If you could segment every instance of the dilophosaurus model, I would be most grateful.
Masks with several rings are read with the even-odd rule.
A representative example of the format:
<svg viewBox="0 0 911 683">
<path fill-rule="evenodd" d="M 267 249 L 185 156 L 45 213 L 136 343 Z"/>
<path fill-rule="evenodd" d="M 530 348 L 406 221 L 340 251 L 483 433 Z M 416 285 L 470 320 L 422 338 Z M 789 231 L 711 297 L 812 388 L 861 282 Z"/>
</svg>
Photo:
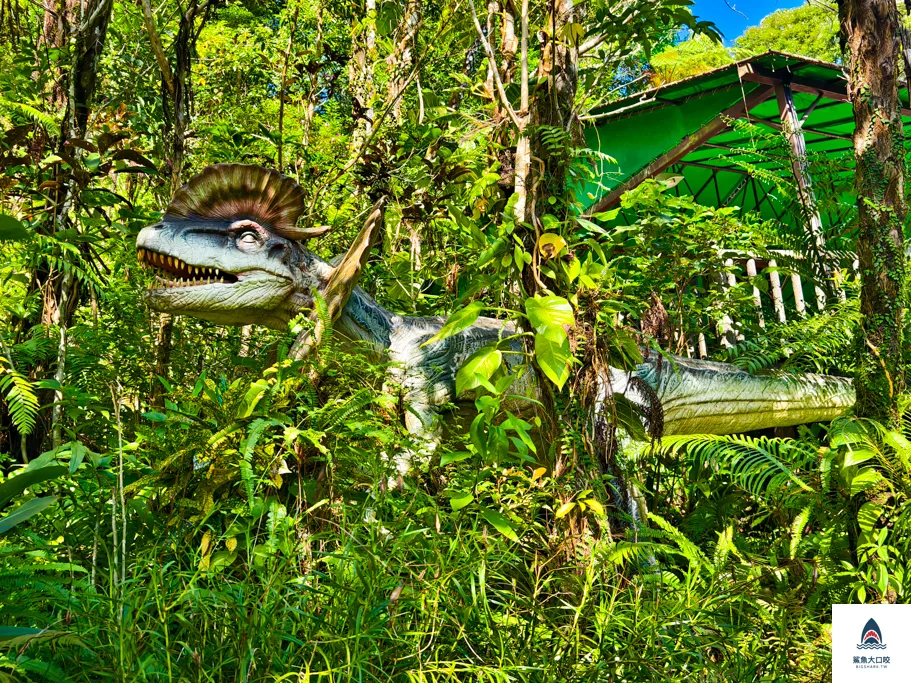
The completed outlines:
<svg viewBox="0 0 911 683">
<path fill-rule="evenodd" d="M 483 316 L 463 332 L 426 345 L 440 330 L 446 318 L 405 316 L 388 311 L 356 285 L 378 224 L 378 206 L 347 253 L 333 266 L 307 249 L 307 241 L 325 233 L 328 228 L 299 228 L 297 222 L 305 207 L 302 189 L 291 179 L 257 166 L 220 164 L 208 167 L 175 194 L 160 223 L 144 228 L 137 238 L 138 258 L 156 273 L 147 298 L 155 310 L 188 315 L 228 325 L 259 324 L 283 330 L 296 314 L 314 309 L 314 289 L 326 302 L 341 338 L 367 343 L 358 345 L 392 365 L 393 379 L 402 384 L 407 404 L 406 425 L 414 434 L 431 436 L 436 428 L 438 407 L 466 399 L 455 394 L 455 373 L 474 352 L 491 343 L 503 343 L 510 366 L 526 362 L 513 324 Z M 645 407 L 656 398 L 661 406 L 664 434 L 724 434 L 832 420 L 854 405 L 854 391 L 850 379 L 817 375 L 753 375 L 731 365 L 675 357 L 662 363 L 654 355 L 631 373 L 611 368 L 603 394 L 609 390 Z M 526 380 L 524 390 L 534 395 L 534 383 Z"/>
</svg>

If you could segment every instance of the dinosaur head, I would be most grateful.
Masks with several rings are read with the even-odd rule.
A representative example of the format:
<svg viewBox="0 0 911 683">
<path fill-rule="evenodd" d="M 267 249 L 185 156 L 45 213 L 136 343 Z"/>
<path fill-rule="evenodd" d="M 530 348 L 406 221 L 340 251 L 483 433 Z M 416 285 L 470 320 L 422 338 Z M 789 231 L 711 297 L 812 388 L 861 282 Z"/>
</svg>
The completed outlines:
<svg viewBox="0 0 911 683">
<path fill-rule="evenodd" d="M 161 222 L 143 229 L 137 238 L 138 260 L 153 271 L 147 298 L 152 308 L 161 311 L 190 315 L 223 324 L 260 324 L 282 329 L 296 312 L 313 307 L 312 290 L 324 290 L 334 270 L 304 247 L 306 240 L 326 232 L 328 228 L 299 229 L 296 223 L 305 206 L 302 189 L 291 179 L 261 167 L 236 164 L 218 164 L 207 168 L 177 192 L 169 205 Z"/>
</svg>

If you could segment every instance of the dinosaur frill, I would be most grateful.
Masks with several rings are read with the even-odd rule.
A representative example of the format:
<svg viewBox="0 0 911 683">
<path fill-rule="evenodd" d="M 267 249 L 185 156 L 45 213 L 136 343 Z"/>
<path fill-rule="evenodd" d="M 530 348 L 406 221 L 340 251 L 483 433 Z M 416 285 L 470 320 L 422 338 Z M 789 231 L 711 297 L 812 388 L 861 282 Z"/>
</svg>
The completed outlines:
<svg viewBox="0 0 911 683">
<path fill-rule="evenodd" d="M 294 180 L 275 171 L 252 165 L 234 164 L 217 164 L 208 167 L 177 191 L 165 213 L 165 219 L 217 219 L 227 221 L 250 219 L 289 239 L 307 239 L 321 235 L 328 230 L 328 226 L 313 228 L 299 228 L 297 222 L 306 207 L 303 190 Z"/>
</svg>

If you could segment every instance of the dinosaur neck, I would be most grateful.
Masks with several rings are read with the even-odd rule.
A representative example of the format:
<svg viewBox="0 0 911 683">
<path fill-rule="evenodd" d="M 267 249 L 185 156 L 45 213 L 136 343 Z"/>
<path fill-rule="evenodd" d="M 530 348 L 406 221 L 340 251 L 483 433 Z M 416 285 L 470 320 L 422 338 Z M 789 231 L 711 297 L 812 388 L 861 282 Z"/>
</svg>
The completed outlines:
<svg viewBox="0 0 911 683">
<path fill-rule="evenodd" d="M 392 320 L 393 314 L 381 306 L 360 287 L 355 287 L 334 328 L 344 337 L 352 341 L 367 342 L 377 354 L 381 355 L 389 348 L 392 329 Z M 315 277 L 320 284 L 316 286 L 324 292 L 336 262 L 327 262 L 309 251 L 302 254 L 301 269 L 311 277 Z M 289 319 L 301 311 L 308 309 L 312 306 L 309 288 L 313 286 L 302 280 L 298 285 L 297 290 L 288 303 L 288 314 Z"/>
<path fill-rule="evenodd" d="M 376 353 L 382 354 L 389 348 L 392 329 L 392 314 L 376 302 L 361 287 L 356 287 L 336 323 L 336 328 L 341 335 L 353 341 L 363 341 L 368 343 Z"/>
</svg>

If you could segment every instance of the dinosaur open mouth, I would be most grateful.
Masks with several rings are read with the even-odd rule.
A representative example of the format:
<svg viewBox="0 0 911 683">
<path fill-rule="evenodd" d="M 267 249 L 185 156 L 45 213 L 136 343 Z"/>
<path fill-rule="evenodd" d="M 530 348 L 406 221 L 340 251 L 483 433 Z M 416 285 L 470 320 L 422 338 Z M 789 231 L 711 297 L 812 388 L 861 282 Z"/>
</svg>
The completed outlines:
<svg viewBox="0 0 911 683">
<path fill-rule="evenodd" d="M 179 287 L 205 285 L 218 283 L 225 284 L 237 282 L 238 278 L 234 275 L 212 267 L 190 265 L 175 257 L 140 248 L 138 252 L 138 259 L 141 264 L 152 271 L 157 285 L 164 287 Z"/>
</svg>

